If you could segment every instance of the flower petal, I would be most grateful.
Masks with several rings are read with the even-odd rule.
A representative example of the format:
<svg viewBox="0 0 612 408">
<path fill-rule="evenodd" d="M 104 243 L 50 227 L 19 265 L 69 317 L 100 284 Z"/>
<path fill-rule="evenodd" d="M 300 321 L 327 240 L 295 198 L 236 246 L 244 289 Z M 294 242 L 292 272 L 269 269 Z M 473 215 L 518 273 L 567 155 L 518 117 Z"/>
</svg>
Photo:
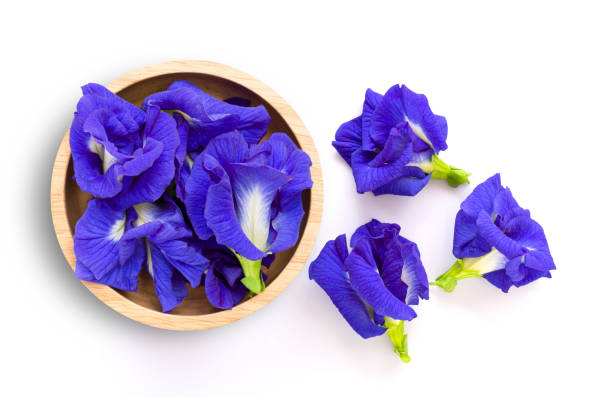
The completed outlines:
<svg viewBox="0 0 612 408">
<path fill-rule="evenodd" d="M 230 309 L 242 300 L 246 294 L 247 290 L 239 281 L 231 284 L 217 274 L 216 269 L 220 267 L 215 263 L 211 267 L 206 275 L 205 284 L 206 297 L 213 306 L 222 309 Z M 239 266 L 230 268 L 232 268 L 239 271 L 242 276 L 242 270 Z"/>
<path fill-rule="evenodd" d="M 299 238 L 299 232 L 301 223 L 304 213 L 301 194 L 297 193 L 285 200 L 278 213 L 271 221 L 271 228 L 274 230 L 273 239 L 269 239 L 269 245 L 267 251 L 274 253 L 281 252 L 294 246 Z"/>
<path fill-rule="evenodd" d="M 332 142 L 332 146 L 336 149 L 343 159 L 350 165 L 351 163 L 351 154 L 362 146 L 362 117 L 360 116 L 352 120 L 344 123 L 336 130 L 335 141 Z"/>
<path fill-rule="evenodd" d="M 131 257 L 123 264 L 118 263 L 107 273 L 97 279 L 91 270 L 86 267 L 79 259 L 76 263 L 75 272 L 76 278 L 87 281 L 97 283 L 104 284 L 120 290 L 133 291 L 137 291 L 138 281 L 138 276 L 142 268 L 145 256 L 145 250 L 143 245 L 139 244 L 135 249 Z"/>
<path fill-rule="evenodd" d="M 504 233 L 499 227 L 495 225 L 490 216 L 486 211 L 482 210 L 479 214 L 475 224 L 478 226 L 479 235 L 483 237 L 490 244 L 503 254 L 509 259 L 522 256 L 526 251 L 522 246 L 504 234 Z M 528 220 L 528 217 L 523 217 Z"/>
<path fill-rule="evenodd" d="M 366 151 L 376 151 L 376 145 L 370 136 L 371 122 L 372 116 L 376 108 L 383 99 L 384 96 L 368 88 L 366 91 L 362 112 L 362 123 L 361 121 L 362 129 L 362 148 Z"/>
<path fill-rule="evenodd" d="M 171 90 L 185 88 L 190 89 L 200 96 L 205 111 L 212 117 L 216 115 L 234 115 L 238 118 L 236 126 L 232 130 L 239 130 L 247 141 L 249 143 L 255 144 L 259 142 L 264 135 L 265 135 L 271 119 L 264 106 L 262 105 L 255 107 L 245 107 L 219 100 L 213 97 L 187 81 L 176 81 L 168 88 Z"/>
<path fill-rule="evenodd" d="M 432 113 L 425 95 L 414 93 L 405 86 L 395 85 L 388 90 L 376 108 L 372 118 L 372 124 L 370 128 L 370 137 L 380 146 L 393 127 L 401 123 L 408 122 L 416 135 L 431 147 L 436 153 L 447 148 L 446 142 L 447 132 L 447 123 L 445 118 Z"/>
<path fill-rule="evenodd" d="M 76 224 L 74 239 L 74 249 L 77 259 L 91 272 L 95 279 L 99 279 L 116 267 L 119 262 L 119 247 L 118 243 L 129 226 L 126 224 L 127 216 L 125 211 L 115 209 L 109 205 L 107 201 L 96 199 L 91 199 L 83 215 Z"/>
<path fill-rule="evenodd" d="M 427 184 L 431 178 L 431 174 L 426 174 L 418 167 L 407 166 L 402 168 L 400 176 L 399 176 L 386 184 L 373 190 L 373 194 L 377 196 L 386 194 L 390 194 L 406 196 L 414 196 L 422 190 Z"/>
<path fill-rule="evenodd" d="M 162 251 L 155 245 L 153 245 L 147 241 L 146 245 L 147 253 L 147 268 L 153 279 L 156 293 L 162 307 L 162 311 L 165 313 L 170 311 L 180 304 L 187 295 L 187 288 L 184 280 L 166 259 Z"/>
<path fill-rule="evenodd" d="M 503 187 L 501 185 L 500 173 L 497 173 L 474 188 L 472 192 L 461 204 L 460 208 L 469 216 L 475 220 L 482 209 L 484 210 L 489 214 L 493 215 L 493 206 L 497 194 L 503 191 Z"/>
<path fill-rule="evenodd" d="M 387 289 L 380 275 L 372 253 L 372 248 L 368 240 L 361 240 L 357 242 L 351 253 L 346 259 L 345 265 L 350 277 L 351 285 L 366 303 L 373 307 L 374 311 L 378 314 L 400 320 L 412 320 L 416 315 L 413 309 L 397 298 Z"/>
<path fill-rule="evenodd" d="M 352 328 L 363 338 L 378 336 L 385 333 L 386 329 L 375 324 L 370 317 L 366 306 L 349 282 L 347 274 L 344 268 L 344 263 L 348 254 L 346 235 L 340 235 L 336 240 L 328 241 L 317 258 L 311 264 L 309 268 L 309 277 L 313 280 L 325 291 L 339 311 Z"/>
<path fill-rule="evenodd" d="M 453 249 L 453 253 L 456 258 L 460 259 L 468 257 L 479 257 L 484 255 L 491 250 L 491 244 L 483 237 L 478 234 L 478 227 L 473 217 L 467 214 L 464 210 L 460 210 L 456 215 L 454 232 Z"/>
<path fill-rule="evenodd" d="M 407 286 L 405 299 L 405 303 L 409 305 L 418 305 L 420 299 L 429 299 L 429 284 L 426 272 L 420 258 L 420 254 L 416 244 L 405 239 L 401 246 L 403 263 L 401 279 Z"/>
<path fill-rule="evenodd" d="M 152 202 L 160 198 L 174 177 L 175 173 L 175 164 L 174 159 L 179 140 L 176 123 L 170 115 L 160 111 L 156 106 L 147 111 L 147 120 L 142 135 L 146 148 L 147 141 L 152 144 L 154 140 L 163 146 L 162 152 L 151 167 L 133 179 L 131 184 L 124 183 L 124 190 L 115 200 L 116 205 L 123 208 L 129 207 L 139 203 Z"/>
<path fill-rule="evenodd" d="M 209 173 L 204 167 L 203 161 L 207 157 L 201 153 L 196 159 L 191 170 L 191 174 L 187 179 L 185 183 L 185 196 L 184 201 L 187 214 L 195 232 L 200 239 L 208 239 L 214 233 L 208 226 L 205 214 L 205 210 L 209 189 L 212 183 Z M 229 183 L 229 179 L 226 181 Z"/>
<path fill-rule="evenodd" d="M 289 176 L 271 167 L 265 166 L 253 166 L 246 164 L 235 163 L 228 166 L 236 203 L 236 210 L 239 223 L 243 232 L 250 241 L 261 251 L 267 252 L 268 246 L 268 238 L 270 226 L 270 211 L 272 203 L 279 189 L 290 181 Z M 301 202 L 297 211 L 301 210 Z M 217 236 L 219 242 L 221 237 Z"/>
<path fill-rule="evenodd" d="M 376 157 L 375 153 L 367 152 L 361 149 L 357 149 L 353 154 L 351 158 L 351 164 L 358 192 L 363 193 L 374 190 L 387 184 L 403 175 L 405 165 L 410 161 L 412 154 L 411 149 L 406 149 L 398 160 L 376 167 L 372 167 L 368 164 Z"/>
</svg>

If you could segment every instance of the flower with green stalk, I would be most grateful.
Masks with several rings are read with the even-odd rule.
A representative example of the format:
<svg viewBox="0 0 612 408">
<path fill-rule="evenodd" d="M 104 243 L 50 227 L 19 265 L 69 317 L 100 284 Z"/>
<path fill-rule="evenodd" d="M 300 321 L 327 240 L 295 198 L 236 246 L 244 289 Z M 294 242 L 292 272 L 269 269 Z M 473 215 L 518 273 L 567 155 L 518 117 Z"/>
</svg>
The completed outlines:
<svg viewBox="0 0 612 408">
<path fill-rule="evenodd" d="M 395 224 L 381 223 L 375 219 L 355 230 L 350 242 L 351 248 L 350 254 L 347 245 L 346 235 L 340 235 L 334 240 L 328 241 L 319 255 L 312 263 L 309 270 L 310 279 L 314 280 L 327 294 L 343 317 L 360 336 L 367 338 L 387 334 L 393 345 L 395 353 L 406 363 L 410 361 L 407 349 L 407 337 L 404 333 L 404 322 L 415 318 L 416 314 L 411 305 L 417 305 L 420 299 L 428 299 L 429 290 L 427 277 L 416 244 L 399 235 L 400 227 Z"/>
</svg>

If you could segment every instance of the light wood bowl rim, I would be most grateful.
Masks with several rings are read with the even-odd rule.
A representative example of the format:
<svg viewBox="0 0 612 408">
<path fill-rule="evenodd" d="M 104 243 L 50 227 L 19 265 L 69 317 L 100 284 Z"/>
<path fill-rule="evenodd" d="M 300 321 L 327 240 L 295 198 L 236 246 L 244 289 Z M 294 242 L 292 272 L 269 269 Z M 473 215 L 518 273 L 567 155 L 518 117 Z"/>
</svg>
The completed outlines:
<svg viewBox="0 0 612 408">
<path fill-rule="evenodd" d="M 258 310 L 276 298 L 293 280 L 302 269 L 314 246 L 321 221 L 323 201 L 323 185 L 321 168 L 314 142 L 300 118 L 284 99 L 262 82 L 239 70 L 219 63 L 195 60 L 183 60 L 158 63 L 137 69 L 113 81 L 107 88 L 116 93 L 140 81 L 166 74 L 185 73 L 205 74 L 222 78 L 236 83 L 255 93 L 272 106 L 281 115 L 292 131 L 303 149 L 312 159 L 311 175 L 314 183 L 311 192 L 310 209 L 306 226 L 295 252 L 286 266 L 264 292 L 238 305 L 232 309 L 201 315 L 183 315 L 167 314 L 149 309 L 137 304 L 126 298 L 113 289 L 105 285 L 81 281 L 97 298 L 114 310 L 131 319 L 150 326 L 172 330 L 201 330 L 225 325 L 240 319 Z M 73 237 L 69 224 L 66 206 L 65 190 L 67 171 L 71 155 L 68 130 L 65 134 L 58 150 L 52 173 L 50 198 L 52 218 L 58 242 L 67 261 L 74 271 L 76 259 L 73 248 Z"/>
</svg>

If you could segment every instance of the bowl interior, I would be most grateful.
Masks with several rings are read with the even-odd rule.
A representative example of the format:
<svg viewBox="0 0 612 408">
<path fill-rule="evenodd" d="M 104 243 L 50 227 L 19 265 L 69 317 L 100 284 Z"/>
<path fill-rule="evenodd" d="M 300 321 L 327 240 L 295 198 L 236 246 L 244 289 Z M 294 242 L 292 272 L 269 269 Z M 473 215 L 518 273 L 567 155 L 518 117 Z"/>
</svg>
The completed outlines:
<svg viewBox="0 0 612 408">
<path fill-rule="evenodd" d="M 171 83 L 177 80 L 188 80 L 209 94 L 217 98 L 222 99 L 237 97 L 248 99 L 251 106 L 264 105 L 271 117 L 271 122 L 266 137 L 275 132 L 285 132 L 301 148 L 298 141 L 287 123 L 275 109 L 258 95 L 245 87 L 223 78 L 211 75 L 195 73 L 177 73 L 148 78 L 134 84 L 118 92 L 119 96 L 139 107 L 147 96 L 153 93 L 166 90 Z M 73 170 L 72 159 L 70 159 L 65 184 L 66 209 L 71 231 L 73 235 L 76 223 L 85 211 L 87 202 L 92 196 L 80 190 L 73 178 Z M 143 269 L 140 274 L 138 292 L 116 291 L 126 298 L 135 303 L 152 310 L 161 311 L 161 306 L 155 293 L 153 282 L 149 274 Z M 189 294 L 180 305 L 173 310 L 170 314 L 187 315 L 200 315 L 213 313 L 221 310 L 212 306 L 205 297 L 204 288 L 200 286 L 195 288 L 189 288 Z M 292 248 L 277 255 L 270 268 L 263 268 L 267 276 L 266 285 L 270 284 L 283 270 L 290 260 L 298 244 Z M 311 193 L 309 189 L 302 193 L 302 198 L 305 215 L 301 222 L 299 242 L 303 235 L 310 211 Z"/>
</svg>

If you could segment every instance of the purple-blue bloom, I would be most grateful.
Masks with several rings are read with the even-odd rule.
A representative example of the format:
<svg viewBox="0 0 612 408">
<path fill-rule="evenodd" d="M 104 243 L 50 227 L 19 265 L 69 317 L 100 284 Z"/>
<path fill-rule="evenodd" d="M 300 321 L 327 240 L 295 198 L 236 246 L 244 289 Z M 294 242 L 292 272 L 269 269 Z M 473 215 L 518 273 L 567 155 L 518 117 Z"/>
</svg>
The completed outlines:
<svg viewBox="0 0 612 408">
<path fill-rule="evenodd" d="M 185 197 L 185 183 L 190 174 L 193 163 L 197 157 L 213 138 L 221 134 L 236 130 L 240 132 L 248 143 L 257 144 L 266 133 L 271 119 L 264 106 L 249 107 L 250 101 L 239 98 L 231 98 L 226 101 L 218 100 L 187 81 L 176 81 L 167 90 L 150 95 L 143 101 L 143 108 L 147 111 L 152 107 L 157 107 L 165 111 L 172 113 L 179 126 L 181 145 L 177 151 L 175 180 L 177 197 L 184 201 Z"/>
<path fill-rule="evenodd" d="M 297 148 L 287 135 L 280 133 L 272 134 L 269 139 L 258 145 L 250 145 L 239 130 L 215 136 L 194 162 L 190 175 L 185 184 L 185 203 L 186 211 L 197 235 L 204 240 L 214 235 L 219 244 L 227 246 L 235 253 L 241 264 L 245 275 L 241 282 L 254 293 L 260 293 L 265 287 L 260 271 L 261 261 L 267 254 L 283 251 L 295 245 L 298 239 L 300 223 L 304 213 L 301 198 L 302 191 L 311 187 L 310 168 L 311 162 L 307 154 Z"/>
<path fill-rule="evenodd" d="M 519 287 L 543 277 L 551 278 L 550 271 L 556 269 L 543 229 L 530 215 L 529 211 L 520 207 L 512 195 L 510 189 L 501 185 L 500 174 L 495 174 L 477 187 L 462 203 L 456 217 L 453 249 L 453 253 L 458 259 L 452 267 L 432 283 L 450 292 L 456 287 L 457 280 L 470 277 L 482 277 L 506 293 L 512 286 Z"/>
<path fill-rule="evenodd" d="M 112 198 L 112 204 L 120 209 L 124 209 L 139 203 L 155 201 L 160 197 L 174 176 L 174 158 L 179 142 L 179 138 L 176 123 L 170 115 L 157 108 L 150 109 L 146 113 L 119 97 L 100 85 L 89 84 L 82 87 L 83 95 L 79 101 L 70 131 L 70 144 L 76 181 L 81 189 L 99 198 Z"/>
<path fill-rule="evenodd" d="M 154 281 L 155 290 L 164 312 L 168 312 L 180 304 L 188 292 L 186 281 L 193 287 L 198 285 L 209 262 L 191 242 L 192 232 L 185 223 L 181 211 L 168 195 L 164 195 L 161 199 L 154 203 L 141 203 L 122 211 L 111 204 L 109 200 L 93 199 L 89 201 L 87 210 L 76 225 L 74 250 L 77 257 L 76 272 L 77 278 L 93 282 L 102 283 L 122 290 L 137 291 L 139 273 L 144 265 Z"/>
<path fill-rule="evenodd" d="M 396 224 L 381 223 L 374 219 L 356 230 L 350 239 L 351 253 L 348 249 L 346 235 L 340 235 L 334 240 L 328 241 L 318 256 L 310 265 L 309 276 L 325 291 L 344 318 L 355 331 L 364 338 L 374 337 L 387 332 L 394 345 L 395 352 L 407 363 L 410 359 L 407 353 L 406 337 L 403 333 L 405 321 L 415 318 L 416 314 L 410 305 L 417 305 L 420 299 L 428 299 L 429 293 L 428 279 L 420 258 L 420 254 L 416 244 L 399 235 L 400 227 Z"/>
<path fill-rule="evenodd" d="M 415 196 L 431 179 L 446 179 L 448 184 L 454 187 L 468 182 L 469 173 L 446 164 L 438 157 L 438 153 L 447 148 L 446 140 L 448 128 L 445 117 L 432 114 L 427 98 L 423 95 L 414 93 L 404 85 L 395 85 L 388 90 L 384 96 L 369 89 L 366 92 L 362 115 L 341 125 L 332 144 L 343 158 L 352 168 L 358 193 L 372 191 L 375 195 L 390 194 Z"/>
</svg>

